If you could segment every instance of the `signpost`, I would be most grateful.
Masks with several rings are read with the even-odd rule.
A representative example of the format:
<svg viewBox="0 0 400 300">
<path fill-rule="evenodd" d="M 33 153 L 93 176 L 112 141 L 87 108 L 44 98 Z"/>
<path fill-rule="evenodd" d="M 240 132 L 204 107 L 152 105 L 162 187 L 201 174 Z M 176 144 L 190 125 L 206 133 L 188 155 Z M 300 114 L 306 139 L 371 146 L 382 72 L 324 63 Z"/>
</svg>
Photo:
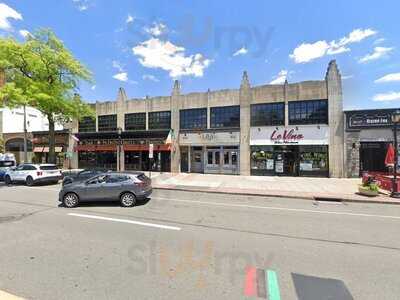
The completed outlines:
<svg viewBox="0 0 400 300">
<path fill-rule="evenodd" d="M 152 162 L 154 155 L 154 144 L 149 144 L 149 176 L 151 180 L 151 172 L 152 166 Z"/>
</svg>

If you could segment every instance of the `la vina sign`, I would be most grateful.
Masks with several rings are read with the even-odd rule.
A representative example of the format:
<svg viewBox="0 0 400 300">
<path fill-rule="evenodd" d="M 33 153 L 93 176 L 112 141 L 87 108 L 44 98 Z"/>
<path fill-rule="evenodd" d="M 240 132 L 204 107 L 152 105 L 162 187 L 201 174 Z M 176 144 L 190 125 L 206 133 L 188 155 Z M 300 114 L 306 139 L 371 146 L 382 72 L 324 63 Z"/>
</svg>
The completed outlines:
<svg viewBox="0 0 400 300">
<path fill-rule="evenodd" d="M 295 130 L 293 129 L 286 129 L 282 132 L 279 132 L 279 130 L 274 130 L 270 138 L 273 141 L 278 144 L 279 143 L 286 144 L 293 143 L 297 143 L 304 138 L 303 134 L 299 133 L 296 134 Z"/>
<path fill-rule="evenodd" d="M 266 127 L 251 127 L 250 132 L 250 145 L 298 145 L 329 145 L 329 127 L 326 125 L 319 125 L 315 126 L 311 125 L 302 125 L 304 126 L 288 127 L 281 126 L 275 127 L 270 126 Z"/>
</svg>

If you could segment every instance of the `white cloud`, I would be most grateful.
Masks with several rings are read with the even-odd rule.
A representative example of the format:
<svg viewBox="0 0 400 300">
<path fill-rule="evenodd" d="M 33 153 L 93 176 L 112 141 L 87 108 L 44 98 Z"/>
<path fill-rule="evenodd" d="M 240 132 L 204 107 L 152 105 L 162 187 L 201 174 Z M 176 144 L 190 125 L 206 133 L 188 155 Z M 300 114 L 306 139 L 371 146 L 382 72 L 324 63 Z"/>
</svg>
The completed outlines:
<svg viewBox="0 0 400 300">
<path fill-rule="evenodd" d="M 374 81 L 376 83 L 380 83 L 395 82 L 400 81 L 400 73 L 390 73 L 392 74 L 388 74 Z"/>
<path fill-rule="evenodd" d="M 382 43 L 387 40 L 384 38 L 380 38 L 374 41 L 374 45 L 377 45 Z"/>
<path fill-rule="evenodd" d="M 376 94 L 373 98 L 373 101 L 393 101 L 400 100 L 400 92 L 389 92 L 387 93 Z"/>
<path fill-rule="evenodd" d="M 91 86 L 91 90 L 95 90 L 96 89 L 96 85 L 92 85 L 94 86 Z"/>
<path fill-rule="evenodd" d="M 160 68 L 169 72 L 169 75 L 174 78 L 182 76 L 188 76 L 192 75 L 196 77 L 202 77 L 205 69 L 213 62 L 209 59 L 204 58 L 202 54 L 197 54 L 185 56 L 185 48 L 177 46 L 169 41 L 163 41 L 154 37 L 132 48 L 133 54 L 139 57 L 139 61 L 144 67 L 153 68 Z"/>
<path fill-rule="evenodd" d="M 283 84 L 287 78 L 289 73 L 287 70 L 281 70 L 278 74 L 270 83 L 271 84 Z"/>
<path fill-rule="evenodd" d="M 378 33 L 371 29 L 354 29 L 349 35 L 342 38 L 338 41 L 334 40 L 328 42 L 325 40 L 318 41 L 314 43 L 303 43 L 294 49 L 292 54 L 288 56 L 296 62 L 294 63 L 307 63 L 316 59 L 322 57 L 326 55 L 334 55 L 351 51 L 347 46 L 351 44 L 360 42 L 366 38 L 367 38 Z"/>
<path fill-rule="evenodd" d="M 10 7 L 4 3 L 0 3 L 0 29 L 6 30 L 10 30 L 12 29 L 9 19 L 20 20 L 22 20 L 23 19 L 21 14 Z"/>
<path fill-rule="evenodd" d="M 32 35 L 28 30 L 22 29 L 24 30 L 19 30 L 19 34 L 24 38 L 28 38 L 29 36 L 33 36 Z"/>
<path fill-rule="evenodd" d="M 233 54 L 233 56 L 244 55 L 248 53 L 248 49 L 244 47 L 243 47 L 239 49 Z"/>
<path fill-rule="evenodd" d="M 127 82 L 128 80 L 128 73 L 126 72 L 120 72 L 122 73 L 118 73 L 113 76 L 114 79 L 124 82 Z"/>
<path fill-rule="evenodd" d="M 368 54 L 363 57 L 359 59 L 359 63 L 365 63 L 385 57 L 391 52 L 392 52 L 394 48 L 392 47 L 375 47 L 373 53 Z"/>
<path fill-rule="evenodd" d="M 343 75 L 342 78 L 342 80 L 346 80 L 349 79 L 354 78 L 354 75 Z"/>
<path fill-rule="evenodd" d="M 92 5 L 91 0 L 72 0 L 72 1 L 75 5 L 78 10 L 80 11 L 84 11 L 86 10 Z"/>
<path fill-rule="evenodd" d="M 130 23 L 134 22 L 134 18 L 135 19 L 132 15 L 128 14 L 126 21 L 126 23 Z"/>
<path fill-rule="evenodd" d="M 158 81 L 160 80 L 153 75 L 149 74 L 146 74 L 142 76 L 143 81 L 144 80 L 148 80 L 156 82 L 160 82 Z"/>
<path fill-rule="evenodd" d="M 157 37 L 163 34 L 167 31 L 167 26 L 164 24 L 160 22 L 161 23 L 155 23 L 157 22 L 153 23 L 152 27 L 150 27 L 144 28 L 145 31 L 151 35 L 155 37 Z"/>
</svg>

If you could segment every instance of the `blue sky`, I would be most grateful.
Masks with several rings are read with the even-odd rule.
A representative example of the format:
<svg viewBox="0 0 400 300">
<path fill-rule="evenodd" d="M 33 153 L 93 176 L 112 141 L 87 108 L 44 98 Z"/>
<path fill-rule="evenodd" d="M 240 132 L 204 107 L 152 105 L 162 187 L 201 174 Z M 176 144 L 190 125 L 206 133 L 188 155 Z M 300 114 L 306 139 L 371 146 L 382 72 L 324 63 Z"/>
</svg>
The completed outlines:
<svg viewBox="0 0 400 300">
<path fill-rule="evenodd" d="M 345 109 L 398 107 L 400 102 L 400 40 L 399 1 L 310 1 L 194 1 L 172 0 L 167 1 L 99 0 L 66 0 L 0 1 L 0 36 L 12 35 L 23 42 L 25 35 L 41 27 L 51 27 L 77 58 L 93 72 L 95 83 L 81 85 L 80 92 L 87 101 L 114 100 L 119 86 L 125 87 L 128 97 L 170 95 L 174 78 L 181 80 L 184 93 L 239 87 L 243 70 L 247 70 L 252 84 L 280 83 L 286 78 L 291 82 L 324 78 L 329 60 L 336 59 L 343 76 Z"/>
</svg>

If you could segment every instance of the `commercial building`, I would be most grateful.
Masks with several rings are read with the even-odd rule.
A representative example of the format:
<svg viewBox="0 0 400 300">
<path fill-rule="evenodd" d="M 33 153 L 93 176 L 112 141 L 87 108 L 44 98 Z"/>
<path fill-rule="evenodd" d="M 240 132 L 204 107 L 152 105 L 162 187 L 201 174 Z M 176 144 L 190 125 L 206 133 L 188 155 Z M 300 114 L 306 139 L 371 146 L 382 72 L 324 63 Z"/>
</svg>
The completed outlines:
<svg viewBox="0 0 400 300">
<path fill-rule="evenodd" d="M 182 94 L 180 84 L 176 80 L 170 96 L 128 100 L 124 90 L 120 88 L 116 101 L 96 102 L 93 106 L 96 112 L 96 118 L 73 122 L 70 146 L 74 141 L 73 136 L 79 140 L 74 147 L 74 155 L 71 162 L 73 167 L 100 167 L 130 170 L 155 170 L 177 172 L 191 172 L 221 174 L 309 176 L 344 177 L 344 126 L 341 76 L 335 61 L 331 61 L 324 80 L 313 81 L 276 85 L 251 86 L 247 73 L 244 72 L 239 89 L 234 89 Z M 149 160 L 150 145 L 154 146 L 154 161 Z"/>
<path fill-rule="evenodd" d="M 393 126 L 391 116 L 396 109 L 373 109 L 369 110 L 362 110 L 346 111 L 345 116 L 346 128 L 345 132 L 346 162 L 346 177 L 360 177 L 364 171 L 371 171 L 386 172 L 389 170 L 385 165 L 385 158 L 389 144 L 393 142 Z"/>
</svg>

